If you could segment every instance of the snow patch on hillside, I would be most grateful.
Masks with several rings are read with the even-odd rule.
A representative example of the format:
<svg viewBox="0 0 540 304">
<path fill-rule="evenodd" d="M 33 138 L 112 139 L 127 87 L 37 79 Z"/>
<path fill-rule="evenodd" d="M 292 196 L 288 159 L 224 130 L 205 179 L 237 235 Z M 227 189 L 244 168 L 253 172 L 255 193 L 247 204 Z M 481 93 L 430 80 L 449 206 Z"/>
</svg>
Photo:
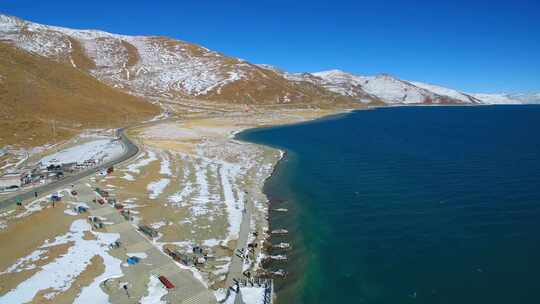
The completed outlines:
<svg viewBox="0 0 540 304">
<path fill-rule="evenodd" d="M 161 37 L 126 36 L 95 30 L 79 30 L 39 24 L 0 14 L 0 36 L 20 48 L 59 61 L 68 61 L 75 66 L 72 56 L 73 50 L 72 40 L 79 41 L 85 54 L 95 65 L 90 72 L 97 78 L 115 86 L 127 88 L 141 94 L 169 96 L 171 92 L 195 96 L 206 95 L 214 91 L 219 92 L 224 86 L 247 77 L 256 71 L 256 67 L 244 62 L 230 58 L 196 45 Z"/>
<path fill-rule="evenodd" d="M 448 88 L 440 86 L 424 83 L 411 81 L 411 83 L 416 86 L 432 92 L 439 95 L 443 96 L 447 96 L 454 99 L 461 101 L 465 103 L 478 103 L 481 101 L 471 96 L 453 89 Z"/>
<path fill-rule="evenodd" d="M 124 150 L 123 144 L 117 140 L 100 139 L 91 141 L 65 149 L 42 158 L 40 162 L 44 168 L 52 164 L 59 165 L 57 164 L 77 163 L 81 164 L 89 160 L 94 160 L 98 163 L 111 160 L 121 155 Z"/>
<path fill-rule="evenodd" d="M 434 94 L 428 91 L 396 78 L 388 75 L 366 76 L 358 76 L 338 70 L 322 71 L 311 74 L 322 79 L 326 84 L 326 88 L 337 93 L 354 97 L 357 93 L 356 91 L 361 90 L 368 94 L 375 96 L 387 103 L 394 104 L 414 104 L 423 103 L 429 100 L 435 101 Z"/>
<path fill-rule="evenodd" d="M 519 102 L 521 101 L 510 98 L 508 95 L 504 94 L 483 94 L 479 93 L 481 94 L 472 94 L 474 97 L 482 101 L 483 103 L 488 104 L 520 104 L 523 102 Z"/>
</svg>

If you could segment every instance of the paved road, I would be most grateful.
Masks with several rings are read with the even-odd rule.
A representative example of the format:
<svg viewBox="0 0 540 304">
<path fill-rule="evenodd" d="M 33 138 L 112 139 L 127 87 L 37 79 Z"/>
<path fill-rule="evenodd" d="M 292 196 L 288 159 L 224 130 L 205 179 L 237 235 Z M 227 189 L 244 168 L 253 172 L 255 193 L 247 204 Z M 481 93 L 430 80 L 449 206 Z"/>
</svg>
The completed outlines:
<svg viewBox="0 0 540 304">
<path fill-rule="evenodd" d="M 247 243 L 250 231 L 250 225 L 253 209 L 253 203 L 251 199 L 248 199 L 245 203 L 245 211 L 243 214 L 236 249 L 232 256 L 231 263 L 229 267 L 229 272 L 226 279 L 225 286 L 227 288 L 231 286 L 235 285 L 234 280 L 239 280 L 244 278 L 243 271 L 243 259 L 236 255 L 237 251 L 242 249 L 247 250 Z M 234 304 L 244 304 L 241 297 L 238 293 L 235 293 L 234 296 L 235 297 Z"/>
<path fill-rule="evenodd" d="M 242 219 L 240 227 L 239 236 L 235 252 L 232 257 L 231 263 L 229 267 L 229 272 L 226 279 L 226 286 L 228 287 L 234 285 L 234 279 L 243 279 L 243 259 L 236 255 L 237 250 L 241 250 L 242 249 L 247 250 L 247 243 L 250 231 L 250 227 L 252 208 L 252 204 L 250 200 L 245 203 L 246 212 L 243 213 Z"/>
<path fill-rule="evenodd" d="M 8 207 L 16 203 L 16 197 L 20 198 L 24 201 L 30 199 L 34 199 L 34 192 L 38 192 L 40 198 L 44 193 L 48 193 L 63 187 L 74 183 L 83 178 L 87 177 L 107 168 L 127 160 L 134 156 L 138 153 L 139 149 L 124 133 L 122 128 L 117 131 L 117 133 L 125 146 L 124 154 L 116 159 L 106 162 L 96 167 L 85 170 L 78 173 L 44 185 L 32 188 L 20 193 L 17 193 L 10 197 L 0 201 L 0 209 Z"/>
</svg>

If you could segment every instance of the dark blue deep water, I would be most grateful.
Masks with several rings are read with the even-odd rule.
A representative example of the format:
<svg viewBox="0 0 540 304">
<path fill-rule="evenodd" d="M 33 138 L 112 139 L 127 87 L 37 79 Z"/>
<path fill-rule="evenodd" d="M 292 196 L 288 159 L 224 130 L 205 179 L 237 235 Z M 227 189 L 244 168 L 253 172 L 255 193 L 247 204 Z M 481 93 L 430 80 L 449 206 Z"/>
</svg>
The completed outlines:
<svg viewBox="0 0 540 304">
<path fill-rule="evenodd" d="M 247 131 L 239 135 L 241 139 L 280 148 L 288 152 L 272 178 L 267 181 L 265 191 L 273 201 L 272 208 L 289 208 L 287 213 L 271 212 L 273 228 L 288 228 L 292 232 L 286 237 L 294 246 L 287 263 L 273 264 L 269 268 L 285 268 L 290 274 L 286 280 L 277 283 L 279 303 L 452 303 L 540 303 L 540 106 L 490 106 L 486 107 L 403 107 L 363 111 L 304 124 Z"/>
</svg>

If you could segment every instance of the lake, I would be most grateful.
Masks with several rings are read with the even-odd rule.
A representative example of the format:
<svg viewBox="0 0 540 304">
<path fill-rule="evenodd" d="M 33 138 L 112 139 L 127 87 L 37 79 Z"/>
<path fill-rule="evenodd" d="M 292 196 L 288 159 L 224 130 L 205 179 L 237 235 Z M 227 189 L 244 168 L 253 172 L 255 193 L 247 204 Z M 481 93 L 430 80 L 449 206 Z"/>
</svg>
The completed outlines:
<svg viewBox="0 0 540 304">
<path fill-rule="evenodd" d="M 271 212 L 271 228 L 287 228 L 290 232 L 288 236 L 273 239 L 274 244 L 284 239 L 292 244 L 293 249 L 287 252 L 289 259 L 286 263 L 273 263 L 272 269 L 284 268 L 289 274 L 286 279 L 276 282 L 278 303 L 475 303 L 540 303 L 539 281 L 540 261 L 540 106 L 509 106 L 453 107 L 400 107 L 358 111 L 348 114 L 296 125 L 249 130 L 238 135 L 239 139 L 279 148 L 287 152 L 286 156 L 278 165 L 275 173 L 267 182 L 264 190 L 272 202 L 272 208 L 287 208 L 289 212 Z"/>
</svg>

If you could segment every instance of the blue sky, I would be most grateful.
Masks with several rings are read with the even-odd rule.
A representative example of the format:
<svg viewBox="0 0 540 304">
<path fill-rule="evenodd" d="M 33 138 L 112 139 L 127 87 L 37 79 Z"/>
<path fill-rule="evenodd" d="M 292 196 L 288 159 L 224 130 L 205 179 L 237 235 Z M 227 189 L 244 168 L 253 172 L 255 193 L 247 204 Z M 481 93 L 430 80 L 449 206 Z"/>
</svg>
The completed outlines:
<svg viewBox="0 0 540 304">
<path fill-rule="evenodd" d="M 283 1 L 279 0 L 223 1 L 77 1 L 1 0 L 0 12 L 42 23 L 77 28 L 93 28 L 122 34 L 163 35 L 200 44 L 212 49 L 256 63 L 268 63 L 290 71 L 316 71 L 335 68 L 359 74 L 389 73 L 405 79 L 434 83 L 472 92 L 499 92 L 540 91 L 540 1 L 474 1 L 389 1 L 385 0 L 357 1 Z"/>
</svg>

